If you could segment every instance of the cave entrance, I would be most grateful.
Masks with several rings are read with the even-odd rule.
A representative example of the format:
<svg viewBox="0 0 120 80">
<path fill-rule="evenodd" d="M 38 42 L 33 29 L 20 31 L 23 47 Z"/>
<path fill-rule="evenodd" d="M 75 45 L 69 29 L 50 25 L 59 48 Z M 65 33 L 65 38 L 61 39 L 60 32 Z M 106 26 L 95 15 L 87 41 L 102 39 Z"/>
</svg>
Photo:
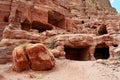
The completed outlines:
<svg viewBox="0 0 120 80">
<path fill-rule="evenodd" d="M 49 23 L 57 27 L 62 28 L 65 26 L 65 16 L 62 14 L 52 10 L 53 11 L 48 11 L 48 23 Z"/>
<path fill-rule="evenodd" d="M 107 26 L 103 24 L 99 27 L 98 32 L 99 35 L 107 34 L 108 33 L 106 27 Z"/>
<path fill-rule="evenodd" d="M 29 31 L 31 27 L 31 24 L 30 23 L 26 18 L 25 21 L 21 23 L 21 29 L 24 30 Z"/>
<path fill-rule="evenodd" d="M 36 29 L 40 32 L 43 32 L 44 31 L 53 29 L 54 28 L 50 25 L 46 23 L 46 24 L 41 22 L 35 21 L 33 21 L 32 24 L 32 29 Z"/>
<path fill-rule="evenodd" d="M 84 24 L 85 23 L 83 19 L 81 22 L 81 24 Z"/>
<path fill-rule="evenodd" d="M 100 47 L 96 47 L 95 51 L 94 56 L 96 59 L 108 59 L 110 55 L 109 52 L 109 47 L 107 46 L 104 46 Z"/>
<path fill-rule="evenodd" d="M 89 48 L 65 48 L 66 55 L 65 53 L 66 60 L 67 59 L 79 61 L 85 61 L 90 60 L 89 52 Z"/>
<path fill-rule="evenodd" d="M 5 16 L 3 21 L 5 22 L 9 22 L 9 16 Z"/>
</svg>

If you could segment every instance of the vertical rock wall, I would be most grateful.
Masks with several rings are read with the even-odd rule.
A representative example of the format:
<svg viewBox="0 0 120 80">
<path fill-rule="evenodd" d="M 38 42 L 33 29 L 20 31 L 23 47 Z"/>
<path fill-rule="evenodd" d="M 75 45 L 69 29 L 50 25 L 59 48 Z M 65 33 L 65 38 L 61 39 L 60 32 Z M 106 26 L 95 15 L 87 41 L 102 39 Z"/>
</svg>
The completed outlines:
<svg viewBox="0 0 120 80">
<path fill-rule="evenodd" d="M 11 1 L 13 0 L 0 0 L 0 41 L 2 37 L 3 28 L 4 29 L 7 24 L 8 26 L 8 20 L 10 13 L 11 5 Z"/>
</svg>

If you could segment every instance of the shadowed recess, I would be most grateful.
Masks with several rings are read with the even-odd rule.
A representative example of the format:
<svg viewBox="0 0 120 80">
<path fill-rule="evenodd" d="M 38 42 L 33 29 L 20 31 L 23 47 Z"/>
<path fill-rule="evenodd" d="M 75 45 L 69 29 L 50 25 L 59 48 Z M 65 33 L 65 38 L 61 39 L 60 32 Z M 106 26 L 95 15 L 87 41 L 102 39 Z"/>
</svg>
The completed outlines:
<svg viewBox="0 0 120 80">
<path fill-rule="evenodd" d="M 108 33 L 106 27 L 106 25 L 101 25 L 98 31 L 99 36 L 100 35 L 107 34 Z"/>
<path fill-rule="evenodd" d="M 47 24 L 42 23 L 37 21 L 33 21 L 32 24 L 32 28 L 35 29 L 39 30 L 39 32 L 42 32 L 46 30 L 50 30 L 54 28 L 53 27 Z"/>
<path fill-rule="evenodd" d="M 104 44 L 100 44 L 102 45 L 98 45 L 95 50 L 94 57 L 97 59 L 108 59 L 110 55 L 109 52 L 109 47 Z"/>
<path fill-rule="evenodd" d="M 85 61 L 90 60 L 89 52 L 89 48 L 65 48 L 66 56 L 65 54 L 66 59 L 74 60 L 81 61 Z"/>
</svg>

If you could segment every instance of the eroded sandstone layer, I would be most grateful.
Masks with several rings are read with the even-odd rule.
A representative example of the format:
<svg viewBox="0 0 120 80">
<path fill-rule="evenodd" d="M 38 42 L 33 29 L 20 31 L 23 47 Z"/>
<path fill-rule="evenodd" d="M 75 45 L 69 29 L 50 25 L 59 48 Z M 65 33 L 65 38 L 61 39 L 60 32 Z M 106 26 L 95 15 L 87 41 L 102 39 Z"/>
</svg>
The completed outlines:
<svg viewBox="0 0 120 80">
<path fill-rule="evenodd" d="M 101 46 L 103 45 L 102 49 L 104 50 L 105 48 L 107 54 L 107 58 L 104 59 L 111 58 L 112 54 L 114 53 L 114 49 L 119 45 L 120 22 L 119 21 L 120 17 L 117 13 L 115 9 L 111 7 L 109 0 L 57 0 L 3 0 L 5 1 L 0 1 L 0 41 L 1 39 L 0 46 L 0 62 L 3 63 L 9 62 L 11 58 L 11 54 L 14 48 L 19 45 L 25 43 L 42 43 L 49 47 L 49 43 L 55 43 L 51 41 L 53 40 L 51 39 L 55 39 L 55 41 L 61 43 L 57 45 L 57 46 L 53 44 L 52 46 L 56 46 L 55 47 L 55 49 L 51 51 L 56 55 L 65 55 L 66 53 L 71 53 L 72 52 L 67 49 L 76 48 L 77 45 L 79 49 L 74 49 L 73 52 L 74 54 L 74 51 L 78 51 L 82 52 L 80 48 L 84 48 L 84 46 L 87 46 L 85 50 L 83 50 L 83 52 L 87 50 L 88 52 L 84 52 L 89 56 L 84 59 L 87 60 L 94 59 L 90 57 L 93 56 L 97 56 L 96 60 L 97 59 L 101 58 L 97 53 L 101 50 Z M 115 51 L 116 53 L 120 51 L 118 47 Z M 66 48 L 66 39 L 68 40 L 68 44 Z M 62 50 L 64 50 L 65 47 L 65 51 L 62 52 L 64 53 L 58 53 Z M 58 38 L 62 38 L 62 42 L 58 39 Z M 89 52 L 89 48 L 90 49 L 92 49 L 92 52 Z M 60 35 L 64 35 L 61 37 L 56 37 Z M 62 47 L 63 49 L 56 48 L 57 47 Z M 71 55 L 66 54 L 67 56 L 71 56 Z M 67 36 L 63 34 L 68 34 L 68 36 Z M 79 36 L 75 35 L 80 35 L 80 38 Z M 79 44 L 82 43 L 84 44 Z M 82 58 L 85 56 L 81 57 Z"/>
</svg>

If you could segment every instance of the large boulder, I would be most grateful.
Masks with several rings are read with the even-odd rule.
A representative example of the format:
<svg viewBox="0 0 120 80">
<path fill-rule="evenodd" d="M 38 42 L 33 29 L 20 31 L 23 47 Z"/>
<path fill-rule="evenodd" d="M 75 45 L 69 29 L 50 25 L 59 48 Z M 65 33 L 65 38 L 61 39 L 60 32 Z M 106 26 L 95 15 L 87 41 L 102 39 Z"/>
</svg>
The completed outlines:
<svg viewBox="0 0 120 80">
<path fill-rule="evenodd" d="M 27 54 L 30 61 L 30 65 L 32 70 L 43 70 L 50 69 L 55 65 L 55 61 L 54 56 L 49 52 L 50 51 L 46 49 L 48 48 L 44 48 L 46 47 L 42 44 L 31 44 L 27 46 L 26 49 Z"/>
<path fill-rule="evenodd" d="M 13 59 L 13 69 L 16 71 L 21 71 L 31 68 L 33 70 L 37 70 L 35 71 L 42 70 L 47 70 L 53 68 L 55 64 L 55 60 L 54 57 L 49 51 L 43 44 L 37 43 L 39 44 L 25 44 L 18 47 L 13 50 L 13 55 L 12 53 Z"/>
<path fill-rule="evenodd" d="M 18 46 L 20 47 L 16 47 L 13 51 L 12 55 L 13 59 L 13 68 L 14 70 L 19 72 L 24 70 L 29 69 L 30 65 L 29 67 L 29 62 L 26 55 L 27 55 L 23 47 L 24 46 Z"/>
</svg>

